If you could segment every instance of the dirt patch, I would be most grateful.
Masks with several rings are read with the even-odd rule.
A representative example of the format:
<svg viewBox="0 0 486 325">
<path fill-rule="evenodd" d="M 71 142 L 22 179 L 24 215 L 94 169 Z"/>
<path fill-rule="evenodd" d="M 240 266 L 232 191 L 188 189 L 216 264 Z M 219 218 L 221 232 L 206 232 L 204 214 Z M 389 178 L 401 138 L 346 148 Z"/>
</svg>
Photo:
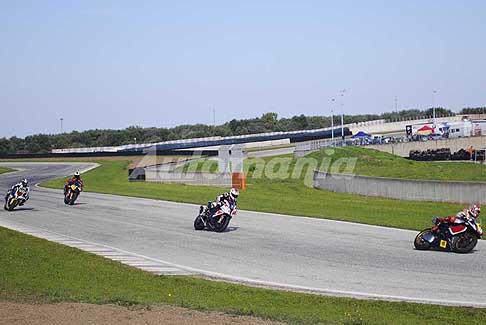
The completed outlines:
<svg viewBox="0 0 486 325">
<path fill-rule="evenodd" d="M 200 312 L 178 307 L 168 306 L 154 306 L 144 307 L 138 306 L 126 307 L 111 305 L 98 305 L 78 303 L 34 304 L 29 304 L 5 302 L 0 302 L 0 324 L 99 324 L 97 323 L 110 324 L 200 324 L 204 325 L 209 324 L 283 324 L 252 317 L 234 316 L 214 312 L 206 313 Z"/>
</svg>

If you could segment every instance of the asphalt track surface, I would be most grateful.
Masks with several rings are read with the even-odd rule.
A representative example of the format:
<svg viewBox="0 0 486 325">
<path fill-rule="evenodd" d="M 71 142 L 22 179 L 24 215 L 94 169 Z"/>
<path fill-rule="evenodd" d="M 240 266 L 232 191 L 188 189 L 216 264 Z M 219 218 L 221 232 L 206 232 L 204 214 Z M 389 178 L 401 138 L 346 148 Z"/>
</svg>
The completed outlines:
<svg viewBox="0 0 486 325">
<path fill-rule="evenodd" d="M 17 224 L 111 247 L 174 265 L 189 272 L 248 284 L 342 296 L 469 306 L 486 307 L 486 244 L 481 240 L 473 253 L 463 255 L 443 252 L 414 250 L 412 242 L 417 232 L 327 220 L 242 211 L 233 219 L 226 233 L 193 230 L 193 220 L 199 208 L 194 205 L 82 192 L 77 205 L 67 206 L 63 204 L 61 191 L 33 187 L 30 200 L 23 210 L 9 212 L 0 210 L 0 225 Z M 31 164 L 10 163 L 2 164 L 22 171 L 0 175 L 0 188 L 2 192 L 22 177 L 27 177 L 36 182 L 55 177 L 68 175 L 91 166 L 56 163 L 50 164 Z"/>
</svg>

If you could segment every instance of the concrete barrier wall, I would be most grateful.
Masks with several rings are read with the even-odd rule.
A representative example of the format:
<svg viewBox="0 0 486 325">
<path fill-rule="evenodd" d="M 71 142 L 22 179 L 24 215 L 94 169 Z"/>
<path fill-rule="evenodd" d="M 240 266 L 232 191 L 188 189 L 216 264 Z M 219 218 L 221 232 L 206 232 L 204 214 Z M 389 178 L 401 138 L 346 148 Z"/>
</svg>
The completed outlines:
<svg viewBox="0 0 486 325">
<path fill-rule="evenodd" d="M 411 150 L 419 150 L 421 151 L 429 149 L 433 150 L 443 148 L 450 148 L 451 152 L 455 152 L 461 149 L 466 149 L 471 146 L 476 149 L 482 149 L 486 148 L 486 136 L 479 137 L 472 137 L 453 139 L 432 140 L 426 141 L 419 141 L 390 144 L 374 145 L 367 145 L 366 148 L 374 149 L 385 152 L 404 157 L 408 157 Z"/>
<path fill-rule="evenodd" d="M 231 187 L 232 183 L 232 175 L 229 173 L 213 173 L 191 172 L 179 172 L 169 171 L 165 169 L 161 169 L 156 167 L 145 168 L 145 181 L 152 182 L 170 183 L 191 185 L 204 186 L 212 186 Z"/>
<path fill-rule="evenodd" d="M 314 174 L 314 188 L 330 191 L 354 194 L 366 196 L 390 198 L 405 200 L 446 202 L 466 204 L 478 203 L 482 204 L 486 204 L 486 183 L 476 182 L 458 182 L 422 180 L 413 180 L 352 175 L 334 174 L 316 171 Z"/>
</svg>

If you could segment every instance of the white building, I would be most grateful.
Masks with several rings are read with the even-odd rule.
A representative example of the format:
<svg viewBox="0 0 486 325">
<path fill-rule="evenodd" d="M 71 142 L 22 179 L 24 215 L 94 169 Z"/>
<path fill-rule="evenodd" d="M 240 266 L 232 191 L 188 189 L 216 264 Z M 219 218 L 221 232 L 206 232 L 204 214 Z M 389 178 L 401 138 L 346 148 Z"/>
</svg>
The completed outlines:
<svg viewBox="0 0 486 325">
<path fill-rule="evenodd" d="M 486 120 L 473 120 L 472 123 L 473 127 L 472 134 L 475 136 L 482 136 L 486 135 Z"/>
</svg>

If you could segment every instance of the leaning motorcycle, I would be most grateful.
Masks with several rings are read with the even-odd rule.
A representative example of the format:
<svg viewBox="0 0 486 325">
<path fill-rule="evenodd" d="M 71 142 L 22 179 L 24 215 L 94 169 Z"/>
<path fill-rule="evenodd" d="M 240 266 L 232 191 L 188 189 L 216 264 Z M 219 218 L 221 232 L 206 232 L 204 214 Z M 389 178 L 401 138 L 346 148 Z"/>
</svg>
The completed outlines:
<svg viewBox="0 0 486 325">
<path fill-rule="evenodd" d="M 67 189 L 64 194 L 64 203 L 68 205 L 74 205 L 75 202 L 79 195 L 81 191 L 81 188 L 80 184 L 76 183 L 72 183 L 74 184 L 69 185 Z"/>
<path fill-rule="evenodd" d="M 433 227 L 422 230 L 416 237 L 414 243 L 416 250 L 422 250 L 435 249 L 460 253 L 467 253 L 473 250 L 482 235 L 481 220 L 470 217 L 468 217 L 454 223 L 448 223 L 440 222 Z"/>
<path fill-rule="evenodd" d="M 217 232 L 222 232 L 226 230 L 232 218 L 236 215 L 237 211 L 235 203 L 230 203 L 226 201 L 218 210 L 213 213 L 211 211 L 211 207 L 212 203 L 209 201 L 207 207 L 201 206 L 200 209 L 199 214 L 194 221 L 194 228 L 197 230 L 202 230 L 204 229 L 213 230 Z"/>
<path fill-rule="evenodd" d="M 13 211 L 17 206 L 26 201 L 26 191 L 23 189 L 19 189 L 15 191 L 9 190 L 7 194 L 5 201 L 4 209 L 8 211 Z"/>
</svg>

